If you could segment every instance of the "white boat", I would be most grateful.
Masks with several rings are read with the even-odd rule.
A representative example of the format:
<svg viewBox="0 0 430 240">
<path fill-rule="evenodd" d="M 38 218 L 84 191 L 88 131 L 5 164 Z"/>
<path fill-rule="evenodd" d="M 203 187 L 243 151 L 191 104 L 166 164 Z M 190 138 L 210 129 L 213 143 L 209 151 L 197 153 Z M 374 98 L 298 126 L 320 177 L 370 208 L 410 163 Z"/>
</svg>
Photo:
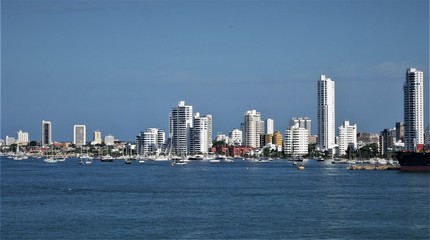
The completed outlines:
<svg viewBox="0 0 430 240">
<path fill-rule="evenodd" d="M 145 160 L 142 159 L 137 162 L 139 163 L 145 163 Z"/>
<path fill-rule="evenodd" d="M 234 160 L 230 158 L 226 158 L 225 157 L 224 162 L 230 163 L 234 162 Z"/>
<path fill-rule="evenodd" d="M 209 162 L 212 163 L 218 163 L 222 161 L 219 159 L 210 159 Z"/>
<path fill-rule="evenodd" d="M 53 157 L 49 157 L 43 160 L 45 163 L 57 163 L 58 162 L 57 159 L 56 159 Z"/>
<path fill-rule="evenodd" d="M 173 160 L 172 162 L 172 166 L 179 165 L 186 165 L 187 163 L 187 161 L 182 160 L 184 159 L 181 159 L 177 160 Z"/>
<path fill-rule="evenodd" d="M 100 160 L 103 162 L 113 162 L 114 158 L 113 157 L 109 155 L 104 155 L 106 156 L 102 156 Z"/>
</svg>

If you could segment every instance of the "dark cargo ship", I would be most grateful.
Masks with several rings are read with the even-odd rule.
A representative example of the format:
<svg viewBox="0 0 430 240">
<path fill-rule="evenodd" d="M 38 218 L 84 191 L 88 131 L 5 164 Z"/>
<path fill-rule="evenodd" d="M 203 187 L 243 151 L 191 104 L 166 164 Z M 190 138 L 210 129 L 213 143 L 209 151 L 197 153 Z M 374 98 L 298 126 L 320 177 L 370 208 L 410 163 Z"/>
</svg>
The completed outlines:
<svg viewBox="0 0 430 240">
<path fill-rule="evenodd" d="M 400 170 L 409 171 L 430 171 L 430 151 L 426 150 L 428 151 L 410 152 L 397 152 L 396 157 L 400 165 Z"/>
</svg>

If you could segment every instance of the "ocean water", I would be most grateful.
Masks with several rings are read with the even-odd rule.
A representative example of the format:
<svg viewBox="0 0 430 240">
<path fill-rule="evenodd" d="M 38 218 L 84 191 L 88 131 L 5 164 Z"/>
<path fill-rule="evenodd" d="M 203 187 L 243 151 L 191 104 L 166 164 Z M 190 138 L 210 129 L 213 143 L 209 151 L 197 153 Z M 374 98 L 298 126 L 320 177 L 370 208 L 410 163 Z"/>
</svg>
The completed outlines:
<svg viewBox="0 0 430 240">
<path fill-rule="evenodd" d="M 1 158 L 1 239 L 430 239 L 429 185 L 430 173 L 408 173 L 397 171 L 347 171 L 345 165 L 336 165 L 309 160 L 305 162 L 305 170 L 299 171 L 287 160 L 278 160 L 268 163 L 255 163 L 239 160 L 232 163 L 214 163 L 194 161 L 182 166 L 172 166 L 167 162 L 153 162 L 125 164 L 121 161 L 106 163 L 95 161 L 90 165 L 78 165 L 78 159 L 69 159 L 63 163 L 49 164 L 39 160 L 16 161 Z"/>
</svg>

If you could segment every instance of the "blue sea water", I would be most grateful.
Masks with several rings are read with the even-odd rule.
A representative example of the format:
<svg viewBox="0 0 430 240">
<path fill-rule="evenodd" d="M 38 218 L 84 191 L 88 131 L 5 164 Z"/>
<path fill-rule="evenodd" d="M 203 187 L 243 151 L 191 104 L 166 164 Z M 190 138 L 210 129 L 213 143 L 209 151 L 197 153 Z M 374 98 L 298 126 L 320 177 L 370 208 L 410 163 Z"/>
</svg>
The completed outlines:
<svg viewBox="0 0 430 240">
<path fill-rule="evenodd" d="M 63 163 L 49 164 L 39 160 L 16 161 L 1 158 L 1 239 L 426 239 L 430 238 L 429 184 L 430 173 L 408 173 L 397 171 L 347 171 L 345 165 L 336 165 L 309 160 L 305 164 L 305 170 L 299 171 L 287 160 L 277 160 L 270 163 L 256 163 L 238 160 L 233 163 L 213 163 L 201 161 L 193 161 L 186 165 L 173 167 L 167 162 L 152 162 L 125 164 L 121 161 L 106 163 L 95 161 L 90 165 L 79 165 L 77 159 L 69 159 Z"/>
</svg>

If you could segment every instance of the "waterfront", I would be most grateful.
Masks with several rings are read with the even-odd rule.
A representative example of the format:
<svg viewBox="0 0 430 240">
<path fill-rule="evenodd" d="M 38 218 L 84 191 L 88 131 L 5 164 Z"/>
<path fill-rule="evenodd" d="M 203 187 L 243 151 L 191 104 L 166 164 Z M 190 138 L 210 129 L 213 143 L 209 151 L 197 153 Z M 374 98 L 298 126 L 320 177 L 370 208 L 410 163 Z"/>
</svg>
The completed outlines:
<svg viewBox="0 0 430 240">
<path fill-rule="evenodd" d="M 121 161 L 106 163 L 95 161 L 90 165 L 78 165 L 79 159 L 68 159 L 65 163 L 48 164 L 39 159 L 18 161 L 1 158 L 1 239 L 184 239 L 342 239 L 429 239 L 429 174 L 394 171 L 347 171 L 346 166 L 310 160 L 305 162 L 305 170 L 300 171 L 288 161 L 278 160 L 268 163 L 257 163 L 237 160 L 233 163 L 213 163 L 195 160 L 185 165 L 172 167 L 169 162 L 152 162 L 125 164 Z"/>
</svg>

